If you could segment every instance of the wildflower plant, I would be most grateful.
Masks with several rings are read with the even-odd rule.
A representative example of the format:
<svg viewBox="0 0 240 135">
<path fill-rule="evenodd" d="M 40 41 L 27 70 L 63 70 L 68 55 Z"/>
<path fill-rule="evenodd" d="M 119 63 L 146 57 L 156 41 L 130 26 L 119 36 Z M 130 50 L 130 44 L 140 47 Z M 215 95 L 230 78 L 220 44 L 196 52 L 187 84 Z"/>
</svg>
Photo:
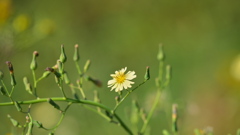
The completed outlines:
<svg viewBox="0 0 240 135">
<path fill-rule="evenodd" d="M 158 56 L 160 63 L 159 77 L 157 79 L 157 84 L 158 88 L 155 101 L 151 109 L 147 114 L 144 109 L 137 105 L 137 101 L 133 101 L 133 109 L 138 110 L 132 114 L 131 119 L 142 119 L 142 127 L 135 131 L 132 130 L 129 125 L 126 124 L 117 112 L 118 107 L 122 104 L 128 96 L 142 85 L 146 83 L 150 78 L 150 67 L 147 66 L 146 69 L 145 76 L 143 77 L 143 81 L 133 88 L 132 86 L 135 82 L 132 80 L 137 77 L 134 71 L 127 71 L 127 67 L 120 69 L 122 70 L 115 71 L 115 74 L 111 74 L 112 79 L 108 81 L 108 87 L 111 87 L 111 91 L 113 90 L 119 94 L 115 99 L 117 104 L 112 108 L 105 105 L 101 102 L 98 91 L 94 91 L 94 100 L 87 99 L 83 85 L 84 80 L 91 81 L 95 86 L 101 87 L 102 85 L 101 81 L 93 78 L 87 74 L 87 72 L 91 64 L 90 60 L 87 60 L 83 68 L 80 68 L 79 63 L 80 58 L 79 51 L 79 46 L 75 44 L 74 49 L 73 60 L 75 63 L 79 78 L 75 82 L 71 82 L 68 76 L 68 73 L 65 69 L 65 64 L 69 59 L 65 53 L 65 49 L 63 45 L 61 45 L 61 52 L 59 58 L 53 66 L 47 67 L 40 77 L 37 77 L 35 73 L 37 71 L 38 67 L 37 57 L 39 57 L 39 53 L 37 51 L 33 51 L 32 60 L 30 64 L 30 69 L 32 72 L 33 79 L 33 83 L 30 83 L 29 79 L 26 77 L 23 78 L 23 82 L 25 89 L 27 93 L 33 95 L 36 99 L 20 101 L 16 101 L 12 94 L 16 88 L 17 82 L 14 75 L 14 71 L 13 64 L 8 61 L 6 63 L 9 69 L 11 85 L 9 90 L 9 86 L 6 86 L 3 80 L 3 72 L 0 72 L 1 85 L 0 87 L 2 95 L 8 97 L 10 101 L 6 102 L 0 103 L 0 106 L 10 106 L 12 105 L 16 107 L 17 111 L 26 114 L 26 122 L 23 124 L 21 124 L 16 120 L 9 115 L 7 116 L 16 128 L 22 128 L 22 134 L 26 134 L 29 135 L 33 134 L 33 128 L 40 128 L 47 131 L 50 134 L 54 134 L 57 129 L 62 122 L 69 108 L 74 104 L 84 104 L 84 107 L 94 112 L 110 122 L 118 125 L 124 129 L 129 135 L 136 134 L 143 135 L 146 131 L 153 113 L 156 108 L 160 98 L 161 92 L 168 84 L 171 78 L 171 71 L 169 66 L 167 66 L 167 74 L 165 79 L 165 83 L 163 83 L 163 75 L 162 77 L 163 69 L 163 62 L 164 58 L 161 46 L 159 52 Z M 39 122 L 42 120 L 36 120 L 31 114 L 31 107 L 38 103 L 42 103 L 43 102 L 47 102 L 61 113 L 61 116 L 58 123 L 52 128 L 45 127 L 43 123 Z M 61 97 L 50 97 L 44 98 L 38 95 L 38 86 L 39 82 L 46 78 L 51 74 L 55 76 L 55 81 L 62 95 Z M 72 96 L 70 97 L 65 94 L 66 88 L 62 86 L 65 83 L 72 92 Z M 64 108 L 57 104 L 60 101 L 68 103 Z M 29 106 L 27 110 L 22 109 L 22 105 L 27 105 Z M 137 124 L 133 120 L 131 124 Z M 97 108 L 92 108 L 91 106 L 95 106 Z M 122 91 L 126 90 L 126 92 Z"/>
<path fill-rule="evenodd" d="M 92 77 L 87 74 L 91 64 L 91 60 L 87 60 L 83 68 L 80 68 L 79 63 L 80 58 L 78 45 L 74 45 L 74 50 L 73 59 L 77 72 L 78 79 L 73 82 L 69 79 L 68 73 L 65 68 L 66 64 L 69 59 L 66 55 L 64 45 L 61 45 L 61 51 L 60 56 L 52 66 L 47 67 L 40 77 L 37 77 L 35 72 L 37 71 L 38 67 L 37 57 L 39 57 L 39 53 L 36 51 L 33 52 L 30 68 L 33 78 L 33 83 L 30 83 L 29 78 L 23 76 L 23 82 L 18 82 L 19 79 L 15 79 L 13 64 L 9 61 L 5 62 L 9 70 L 11 86 L 7 86 L 4 81 L 4 73 L 0 71 L 0 94 L 9 98 L 9 101 L 0 103 L 0 107 L 9 106 L 15 106 L 17 111 L 26 115 L 26 120 L 24 124 L 19 124 L 21 123 L 10 115 L 12 114 L 7 115 L 7 116 L 14 127 L 22 129 L 22 134 L 32 135 L 34 128 L 39 128 L 49 133 L 49 135 L 53 135 L 59 127 L 59 125 L 63 122 L 69 108 L 74 104 L 83 105 L 83 107 L 92 111 L 104 119 L 123 128 L 129 135 L 137 134 L 139 135 L 150 134 L 150 126 L 149 124 L 154 112 L 159 105 L 159 101 L 163 91 L 168 87 L 171 79 L 171 66 L 169 65 L 165 66 L 164 62 L 165 56 L 163 50 L 162 45 L 159 46 L 159 52 L 157 56 L 159 63 L 159 71 L 156 81 L 155 99 L 149 111 L 147 111 L 139 105 L 137 101 L 133 99 L 131 109 L 132 107 L 131 115 L 129 118 L 132 126 L 124 121 L 117 111 L 120 105 L 127 99 L 129 95 L 137 90 L 151 78 L 150 73 L 150 66 L 146 67 L 145 75 L 141 78 L 144 80 L 136 85 L 133 79 L 140 76 L 135 75 L 135 71 L 127 71 L 127 67 L 115 71 L 115 74 L 111 74 L 112 79 L 107 82 L 108 86 L 112 88 L 108 91 L 113 91 L 117 92 L 117 96 L 115 97 L 116 103 L 114 107 L 110 107 L 102 103 L 98 91 L 93 91 L 94 97 L 93 99 L 88 99 L 83 85 L 85 79 L 98 87 L 102 87 L 102 82 L 99 80 Z M 34 105 L 42 102 L 46 102 L 60 112 L 61 116 L 59 120 L 55 126 L 51 128 L 45 126 L 41 121 L 36 119 L 32 116 L 31 109 Z M 38 93 L 39 89 L 38 86 L 39 82 L 45 79 L 52 74 L 62 96 L 58 97 L 42 97 Z M 25 87 L 26 92 L 34 97 L 32 100 L 16 101 L 12 95 L 17 86 L 18 83 L 23 83 Z M 177 104 L 172 104 L 172 131 L 164 130 L 158 132 L 166 135 L 178 135 L 178 121 Z M 60 106 L 58 103 L 59 101 L 68 103 L 65 107 Z M 65 90 L 70 90 L 72 93 L 71 97 L 65 94 Z M 201 135 L 200 130 L 195 130 L 195 135 Z M 27 109 L 22 108 L 23 105 L 28 105 Z M 68 87 L 63 87 L 63 85 L 67 85 Z M 130 128 L 132 127 L 138 127 L 136 128 Z"/>
</svg>

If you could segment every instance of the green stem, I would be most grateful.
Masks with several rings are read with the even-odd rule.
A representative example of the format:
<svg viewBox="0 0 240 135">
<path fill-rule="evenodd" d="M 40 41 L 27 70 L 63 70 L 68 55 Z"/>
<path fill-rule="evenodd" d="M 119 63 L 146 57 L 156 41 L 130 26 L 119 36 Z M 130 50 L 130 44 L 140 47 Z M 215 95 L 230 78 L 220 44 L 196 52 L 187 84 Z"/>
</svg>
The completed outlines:
<svg viewBox="0 0 240 135">
<path fill-rule="evenodd" d="M 151 118 L 154 111 L 155 110 L 160 99 L 161 93 L 159 89 L 157 92 L 157 93 L 154 103 L 147 117 L 146 121 L 144 121 L 144 123 L 140 131 L 140 133 L 141 135 L 144 134 L 144 133 Z"/>
<path fill-rule="evenodd" d="M 111 109 L 110 109 L 104 105 L 103 104 L 88 100 L 78 100 L 69 98 L 59 97 L 52 97 L 54 98 L 50 98 L 54 101 L 61 101 L 75 103 L 81 103 L 83 104 L 95 106 L 103 109 L 109 112 L 110 113 L 112 112 Z M 39 98 L 39 99 L 23 101 L 18 101 L 19 104 L 33 104 L 45 102 L 49 102 L 48 101 L 49 98 Z M 127 132 L 131 135 L 133 134 L 129 128 L 127 126 L 115 112 L 114 114 L 112 114 L 119 122 L 120 124 L 125 130 Z M 0 103 L 0 106 L 9 106 L 14 105 L 14 102 L 7 102 L 3 103 Z"/>
<path fill-rule="evenodd" d="M 37 98 L 39 98 L 37 94 L 37 89 L 36 91 L 37 87 L 37 82 L 39 81 L 36 81 L 36 77 L 35 72 L 36 71 L 32 70 L 33 79 L 34 83 L 34 96 Z"/>
<path fill-rule="evenodd" d="M 75 64 L 79 75 L 82 75 L 82 73 L 77 61 L 76 60 Z"/>
<path fill-rule="evenodd" d="M 126 93 L 126 94 L 118 103 L 118 105 L 117 103 L 112 112 L 113 114 L 119 106 L 126 98 L 126 97 L 130 96 L 128 95 L 135 90 L 146 82 L 148 80 L 144 80 L 144 81 L 134 88 Z"/>
<path fill-rule="evenodd" d="M 7 93 L 7 98 L 8 96 L 13 103 L 14 101 L 10 95 L 8 90 L 6 86 L 3 81 L 2 79 L 1 82 L 4 88 Z"/>
</svg>

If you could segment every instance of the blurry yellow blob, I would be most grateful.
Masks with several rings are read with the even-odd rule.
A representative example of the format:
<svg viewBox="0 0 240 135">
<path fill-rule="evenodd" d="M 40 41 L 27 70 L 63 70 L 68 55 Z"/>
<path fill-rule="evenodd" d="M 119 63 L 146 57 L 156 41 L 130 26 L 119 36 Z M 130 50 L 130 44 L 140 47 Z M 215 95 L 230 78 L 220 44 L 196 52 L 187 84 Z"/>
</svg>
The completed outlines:
<svg viewBox="0 0 240 135">
<path fill-rule="evenodd" d="M 0 25 L 4 23 L 5 21 L 6 23 L 6 21 L 10 15 L 11 11 L 11 2 L 12 4 L 11 0 L 0 0 Z"/>
<path fill-rule="evenodd" d="M 234 60 L 231 66 L 230 71 L 230 72 L 234 79 L 238 80 L 239 82 L 240 80 L 240 55 L 238 55 Z"/>
<path fill-rule="evenodd" d="M 53 33 L 55 29 L 55 24 L 52 20 L 48 19 L 44 19 L 39 21 L 38 21 L 37 25 L 36 23 L 35 31 L 38 35 L 39 36 L 46 36 Z"/>
<path fill-rule="evenodd" d="M 23 14 L 18 16 L 14 19 L 13 24 L 13 26 L 16 31 L 19 32 L 23 32 L 24 31 L 29 27 L 30 21 L 29 17 Z"/>
</svg>

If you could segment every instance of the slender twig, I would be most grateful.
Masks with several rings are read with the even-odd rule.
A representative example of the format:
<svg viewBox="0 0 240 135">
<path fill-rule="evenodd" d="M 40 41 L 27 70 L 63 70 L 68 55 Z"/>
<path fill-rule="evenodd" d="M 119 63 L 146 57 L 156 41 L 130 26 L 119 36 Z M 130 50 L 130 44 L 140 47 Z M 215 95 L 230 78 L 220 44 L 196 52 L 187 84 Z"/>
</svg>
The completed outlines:
<svg viewBox="0 0 240 135">
<path fill-rule="evenodd" d="M 114 113 L 121 103 L 125 100 L 128 95 L 139 87 L 144 84 L 147 80 L 145 80 L 137 86 L 131 90 L 129 90 L 126 94 L 118 103 L 118 105 L 117 103 L 113 110 L 112 112 Z"/>
</svg>

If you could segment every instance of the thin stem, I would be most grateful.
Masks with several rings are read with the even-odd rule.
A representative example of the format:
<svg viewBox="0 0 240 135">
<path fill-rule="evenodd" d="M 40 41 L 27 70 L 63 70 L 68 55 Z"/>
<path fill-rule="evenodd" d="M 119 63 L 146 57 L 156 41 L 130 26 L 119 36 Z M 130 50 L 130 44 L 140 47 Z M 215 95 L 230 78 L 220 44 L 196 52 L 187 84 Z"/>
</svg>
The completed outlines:
<svg viewBox="0 0 240 135">
<path fill-rule="evenodd" d="M 7 97 L 10 98 L 10 99 L 13 103 L 14 101 L 10 95 L 8 90 L 6 86 L 3 81 L 2 79 L 1 82 L 4 88 L 7 93 Z"/>
<path fill-rule="evenodd" d="M 83 97 L 83 99 L 86 99 L 85 93 L 84 92 L 80 85 L 79 84 L 78 89 L 79 89 L 81 94 Z"/>
<path fill-rule="evenodd" d="M 161 93 L 159 89 L 157 92 L 157 93 L 154 103 L 148 115 L 146 120 L 145 120 L 143 125 L 140 131 L 140 134 L 144 134 L 144 133 L 151 118 L 154 111 L 155 110 L 160 99 Z"/>
<path fill-rule="evenodd" d="M 146 82 L 148 80 L 144 80 L 144 81 L 134 88 L 126 93 L 126 94 L 116 105 L 112 111 L 113 114 L 119 106 L 126 98 L 127 96 L 128 98 L 129 94 L 135 90 Z"/>
<path fill-rule="evenodd" d="M 54 98 L 50 98 L 54 101 L 61 101 L 75 103 L 81 103 L 83 104 L 95 106 L 103 109 L 110 113 L 112 112 L 111 109 L 110 109 L 104 105 L 103 104 L 88 100 L 78 100 L 69 98 L 59 97 L 52 97 Z M 39 99 L 23 101 L 18 101 L 19 104 L 34 104 L 44 102 L 48 102 L 48 98 L 41 98 Z M 127 133 L 128 132 L 131 135 L 133 134 L 126 124 L 122 121 L 120 117 L 115 113 L 113 114 L 112 114 L 118 121 L 120 123 L 120 127 L 121 125 Z M 3 103 L 0 103 L 0 106 L 7 106 L 14 105 L 14 102 L 7 102 Z"/>
<path fill-rule="evenodd" d="M 65 92 L 64 93 L 63 86 L 62 86 L 62 83 L 61 84 L 59 84 L 59 87 L 64 98 L 67 98 Z M 59 80 L 62 81 L 62 80 Z M 61 86 L 60 86 L 61 85 Z"/>
<path fill-rule="evenodd" d="M 37 90 L 37 86 L 38 80 L 37 82 L 35 72 L 36 71 L 32 70 L 33 79 L 34 83 L 34 96 L 38 98 L 39 98 L 37 95 L 37 91 L 36 88 Z"/>
<path fill-rule="evenodd" d="M 79 75 L 83 74 L 82 73 L 77 61 L 76 60 L 75 64 Z"/>
</svg>

